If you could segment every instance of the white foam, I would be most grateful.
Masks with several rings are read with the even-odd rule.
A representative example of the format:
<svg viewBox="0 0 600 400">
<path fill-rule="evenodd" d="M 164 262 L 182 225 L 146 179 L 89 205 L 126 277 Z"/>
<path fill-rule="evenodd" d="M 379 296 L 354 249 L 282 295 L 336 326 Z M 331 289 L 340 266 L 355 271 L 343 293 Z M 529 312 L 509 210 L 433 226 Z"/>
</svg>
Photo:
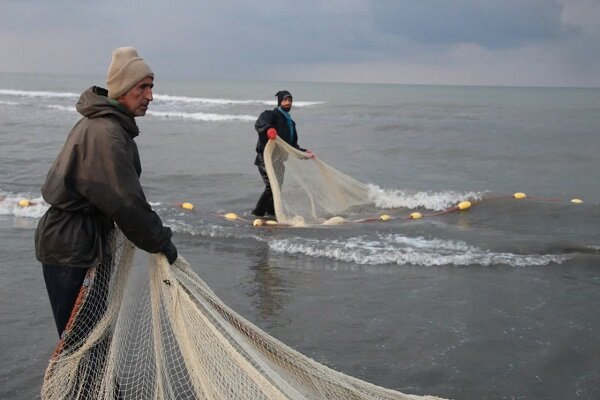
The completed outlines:
<svg viewBox="0 0 600 400">
<path fill-rule="evenodd" d="M 257 118 L 255 116 L 247 115 L 218 114 L 214 113 L 204 113 L 200 112 L 194 113 L 190 113 L 175 111 L 166 112 L 160 111 L 148 111 L 147 115 L 159 118 L 166 118 L 187 119 L 191 120 L 215 122 L 230 121 L 253 121 Z M 72 106 L 52 105 L 48 105 L 45 107 L 52 109 L 70 112 L 76 112 L 76 108 Z"/>
<path fill-rule="evenodd" d="M 147 115 L 159 118 L 172 118 L 193 120 L 218 122 L 223 121 L 253 121 L 257 118 L 255 116 L 245 115 L 217 114 L 215 113 L 204 113 L 200 112 L 194 113 L 190 113 L 174 111 L 167 112 L 157 111 L 148 111 Z M 45 107 L 52 109 L 70 112 L 76 112 L 75 106 L 52 105 L 48 105 Z"/>
<path fill-rule="evenodd" d="M 0 192 L 0 215 L 10 215 L 18 217 L 39 218 L 43 216 L 43 215 L 50 206 L 45 202 L 41 196 L 34 198 L 29 194 L 20 193 L 18 194 Z M 21 207 L 18 202 L 25 199 L 27 200 L 32 204 L 27 207 Z"/>
<path fill-rule="evenodd" d="M 170 112 L 152 111 L 148 111 L 148 115 L 161 118 L 172 118 L 187 119 L 203 121 L 252 121 L 256 120 L 256 116 L 246 115 L 216 114 L 217 113 L 204 113 L 200 112 L 194 113 L 179 112 L 175 111 Z"/>
<path fill-rule="evenodd" d="M 0 100 L 0 105 L 18 105 L 21 103 L 10 101 L 4 101 Z"/>
<path fill-rule="evenodd" d="M 161 94 L 157 94 L 153 96 L 155 100 L 160 101 L 176 103 L 177 102 L 184 103 L 218 105 L 240 105 L 263 104 L 270 104 L 270 101 L 258 100 L 240 100 L 217 98 L 201 98 L 197 97 L 177 96 Z"/>
<path fill-rule="evenodd" d="M 61 110 L 59 111 L 77 112 L 75 106 L 71 106 L 53 105 L 48 105 L 45 107 L 52 109 Z"/>
<path fill-rule="evenodd" d="M 563 262 L 570 257 L 563 255 L 523 255 L 508 253 L 499 253 L 483 250 L 459 241 L 447 241 L 439 239 L 430 240 L 419 237 L 410 238 L 399 235 L 387 235 L 372 239 L 364 237 L 356 237 L 343 240 L 318 240 L 301 238 L 272 240 L 268 243 L 272 250 L 280 253 L 291 254 L 301 254 L 312 257 L 321 257 L 364 265 L 376 265 L 387 264 L 427 266 L 436 266 L 453 265 L 458 266 L 475 265 L 490 266 L 494 265 L 523 266 L 540 266 Z"/>
<path fill-rule="evenodd" d="M 12 96 L 34 98 L 38 97 L 47 98 L 78 98 L 80 94 L 68 92 L 61 92 L 39 91 L 13 90 L 5 89 L 0 89 L 0 95 L 7 95 Z"/>
<path fill-rule="evenodd" d="M 202 104 L 211 105 L 263 105 L 276 106 L 276 101 L 272 100 L 263 100 L 255 99 L 241 100 L 221 98 L 206 98 L 198 97 L 178 96 L 163 94 L 155 94 L 154 96 L 155 100 L 174 103 Z M 324 102 L 314 101 L 296 101 L 292 104 L 296 107 L 304 107 L 322 104 Z"/>
<path fill-rule="evenodd" d="M 209 98 L 199 97 L 179 96 L 164 94 L 154 94 L 154 98 L 159 101 L 175 103 L 190 103 L 214 105 L 248 105 L 259 104 L 273 106 L 277 104 L 275 100 L 268 100 L 252 99 L 242 100 L 222 98 Z M 6 89 L 0 89 L 0 95 L 5 95 L 9 96 L 33 98 L 78 98 L 81 94 L 70 92 L 37 91 Z M 294 101 L 294 107 L 303 107 L 323 104 L 323 102 L 317 101 Z"/>
<path fill-rule="evenodd" d="M 422 208 L 435 211 L 441 211 L 453 206 L 464 200 L 480 200 L 482 197 L 482 193 L 470 192 L 461 193 L 452 191 L 442 192 L 422 192 L 410 193 L 397 189 L 385 189 L 373 184 L 368 184 L 370 198 L 377 207 L 386 209 L 395 208 L 406 208 L 411 209 Z"/>
</svg>

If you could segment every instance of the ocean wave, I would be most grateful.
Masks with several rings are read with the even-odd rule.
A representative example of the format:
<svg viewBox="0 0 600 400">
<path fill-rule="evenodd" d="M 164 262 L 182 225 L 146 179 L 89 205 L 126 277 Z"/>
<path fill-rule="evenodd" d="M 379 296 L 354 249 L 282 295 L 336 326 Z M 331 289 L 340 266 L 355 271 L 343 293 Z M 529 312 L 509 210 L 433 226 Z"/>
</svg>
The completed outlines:
<svg viewBox="0 0 600 400">
<path fill-rule="evenodd" d="M 219 98 L 204 98 L 198 97 L 178 96 L 162 94 L 157 94 L 153 97 L 157 100 L 166 102 L 177 103 L 220 105 L 263 105 L 276 106 L 276 101 L 272 100 L 260 100 L 256 99 L 242 100 Z M 294 107 L 304 107 L 318 105 L 324 103 L 319 101 L 294 101 Z"/>
<path fill-rule="evenodd" d="M 0 95 L 4 95 L 20 97 L 36 98 L 40 97 L 45 98 L 72 98 L 76 99 L 81 95 L 77 93 L 67 92 L 61 92 L 39 91 L 13 90 L 7 89 L 0 89 Z"/>
<path fill-rule="evenodd" d="M 172 103 L 200 104 L 211 105 L 264 105 L 275 106 L 277 101 L 271 100 L 262 100 L 254 99 L 244 100 L 220 98 L 210 98 L 198 97 L 180 96 L 164 94 L 154 94 L 154 99 L 158 101 Z M 69 92 L 35 91 L 6 89 L 0 89 L 0 95 L 31 98 L 70 98 L 77 99 L 81 94 Z M 323 102 L 317 101 L 294 101 L 294 107 L 305 107 L 323 104 Z"/>
<path fill-rule="evenodd" d="M 174 103 L 210 104 L 215 105 L 241 105 L 264 104 L 270 104 L 273 103 L 269 101 L 257 100 L 240 100 L 217 98 L 207 98 L 191 97 L 183 96 L 165 95 L 157 94 L 153 96 L 155 100 Z"/>
<path fill-rule="evenodd" d="M 255 121 L 257 116 L 245 115 L 220 114 L 212 113 L 205 113 L 201 112 L 191 113 L 171 111 L 172 112 L 152 111 L 148 111 L 147 115 L 160 118 L 174 118 L 195 120 L 204 121 Z"/>
<path fill-rule="evenodd" d="M 0 100 L 0 105 L 18 105 L 21 103 L 10 101 L 4 101 Z"/>
<path fill-rule="evenodd" d="M 31 194 L 21 193 L 14 194 L 14 193 L 0 191 L 0 215 L 10 215 L 18 217 L 35 218 L 41 218 L 49 207 L 49 206 L 43 199 L 41 196 L 34 198 Z M 28 203 L 24 207 L 21 203 L 25 201 Z"/>
<path fill-rule="evenodd" d="M 269 247 L 274 251 L 285 254 L 300 254 L 312 257 L 321 257 L 364 265 L 378 265 L 387 264 L 429 266 L 438 266 L 453 265 L 457 266 L 478 265 L 484 266 L 505 265 L 516 267 L 531 266 L 542 266 L 566 261 L 569 257 L 565 255 L 540 255 L 536 254 L 522 255 L 510 253 L 500 253 L 483 250 L 460 241 L 449 241 L 438 239 L 427 239 L 420 237 L 408 237 L 395 234 L 379 236 L 373 240 L 366 237 L 356 237 L 343 240 L 319 240 L 302 238 L 286 239 L 277 239 L 269 242 Z"/>
<path fill-rule="evenodd" d="M 460 193 L 452 191 L 442 192 L 421 192 L 411 193 L 397 189 L 385 189 L 373 184 L 368 184 L 369 195 L 376 207 L 385 209 L 398 208 L 405 208 L 412 209 L 423 208 L 428 210 L 439 211 L 445 210 L 465 200 L 476 201 L 482 198 L 483 193 L 469 192 Z"/>
<path fill-rule="evenodd" d="M 198 221 L 191 224 L 176 216 L 163 217 L 166 224 L 171 227 L 175 232 L 212 238 L 239 239 L 246 238 L 266 243 L 272 251 L 284 254 L 301 254 L 309 257 L 324 258 L 362 265 L 384 265 L 388 264 L 426 266 L 460 266 L 477 265 L 484 266 L 505 265 L 514 267 L 539 266 L 564 263 L 572 254 L 518 254 L 485 250 L 459 240 L 447 240 L 435 238 L 413 237 L 395 233 L 352 236 L 348 238 L 323 238 L 317 239 L 297 236 L 284 238 L 274 238 L 263 235 L 257 231 L 241 229 L 237 226 L 223 225 Z M 0 191 L 0 215 L 36 219 L 42 217 L 49 206 L 41 196 L 28 193 L 13 193 Z M 153 207 L 161 208 L 162 202 L 152 202 Z M 588 246 L 593 250 L 599 250 L 599 246 Z M 28 201 L 26 207 L 21 203 Z"/>
<path fill-rule="evenodd" d="M 215 122 L 219 121 L 253 121 L 257 118 L 255 116 L 245 115 L 219 114 L 213 113 L 205 113 L 199 112 L 195 113 L 191 113 L 172 111 L 168 112 L 156 111 L 148 111 L 147 115 L 159 118 L 173 118 Z M 77 112 L 74 106 L 53 105 L 48 105 L 45 107 L 52 109 L 70 112 Z"/>
<path fill-rule="evenodd" d="M 75 106 L 71 106 L 53 105 L 46 105 L 47 108 L 54 109 L 62 111 L 75 112 L 77 112 Z"/>
</svg>

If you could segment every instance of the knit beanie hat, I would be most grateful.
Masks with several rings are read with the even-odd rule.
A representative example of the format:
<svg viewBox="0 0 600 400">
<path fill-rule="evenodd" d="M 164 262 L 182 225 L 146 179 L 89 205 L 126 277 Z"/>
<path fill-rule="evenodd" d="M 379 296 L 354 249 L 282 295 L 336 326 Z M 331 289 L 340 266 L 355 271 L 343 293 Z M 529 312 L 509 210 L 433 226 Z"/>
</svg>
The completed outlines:
<svg viewBox="0 0 600 400">
<path fill-rule="evenodd" d="M 283 90 L 276 93 L 276 94 L 278 102 L 277 105 L 280 106 L 282 101 L 287 97 L 292 98 L 292 96 L 290 92 L 286 90 Z"/>
<path fill-rule="evenodd" d="M 143 58 L 139 57 L 137 51 L 132 47 L 121 47 L 114 50 L 112 54 L 112 60 L 108 70 L 107 78 L 106 82 L 108 91 L 108 97 L 114 99 L 118 99 L 136 85 L 140 81 L 146 77 L 150 76 L 153 78 L 154 74 Z"/>
</svg>

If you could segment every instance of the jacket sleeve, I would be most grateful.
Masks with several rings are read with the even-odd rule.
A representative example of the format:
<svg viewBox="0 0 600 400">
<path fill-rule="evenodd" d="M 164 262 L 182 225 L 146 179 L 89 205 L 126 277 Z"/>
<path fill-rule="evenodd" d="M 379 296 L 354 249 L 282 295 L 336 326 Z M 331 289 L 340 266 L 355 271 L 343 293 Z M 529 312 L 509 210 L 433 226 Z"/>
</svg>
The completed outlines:
<svg viewBox="0 0 600 400">
<path fill-rule="evenodd" d="M 266 136 L 266 132 L 270 127 L 276 128 L 273 116 L 273 111 L 267 110 L 260 114 L 255 124 L 255 128 L 259 136 Z"/>
<path fill-rule="evenodd" d="M 268 141 L 268 138 L 266 134 L 267 130 L 272 127 L 277 128 L 274 123 L 273 112 L 269 110 L 264 110 L 266 111 L 262 112 L 255 123 L 255 129 L 258 134 L 258 139 L 256 147 L 256 152 L 261 156 L 266 145 Z"/>
<path fill-rule="evenodd" d="M 135 162 L 139 160 L 136 146 L 132 139 L 126 138 L 124 133 L 117 129 L 109 129 L 93 136 L 91 140 L 87 141 L 81 160 L 78 187 L 79 192 L 103 213 L 111 218 L 128 238 L 138 247 L 151 253 L 159 252 L 169 244 L 172 233 L 170 229 L 163 226 L 161 219 L 152 209 L 145 197 L 136 168 Z"/>
</svg>

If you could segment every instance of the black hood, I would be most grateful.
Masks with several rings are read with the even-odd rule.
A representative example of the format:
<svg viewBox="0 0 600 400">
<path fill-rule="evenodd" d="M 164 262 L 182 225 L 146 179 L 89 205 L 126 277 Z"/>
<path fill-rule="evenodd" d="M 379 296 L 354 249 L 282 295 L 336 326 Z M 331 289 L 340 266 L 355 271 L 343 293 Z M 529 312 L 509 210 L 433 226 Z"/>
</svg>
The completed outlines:
<svg viewBox="0 0 600 400">
<path fill-rule="evenodd" d="M 280 106 L 282 101 L 287 97 L 293 98 L 291 93 L 290 92 L 286 90 L 282 90 L 282 91 L 277 92 L 275 96 L 277 96 L 277 101 L 278 99 L 277 105 Z"/>
</svg>

